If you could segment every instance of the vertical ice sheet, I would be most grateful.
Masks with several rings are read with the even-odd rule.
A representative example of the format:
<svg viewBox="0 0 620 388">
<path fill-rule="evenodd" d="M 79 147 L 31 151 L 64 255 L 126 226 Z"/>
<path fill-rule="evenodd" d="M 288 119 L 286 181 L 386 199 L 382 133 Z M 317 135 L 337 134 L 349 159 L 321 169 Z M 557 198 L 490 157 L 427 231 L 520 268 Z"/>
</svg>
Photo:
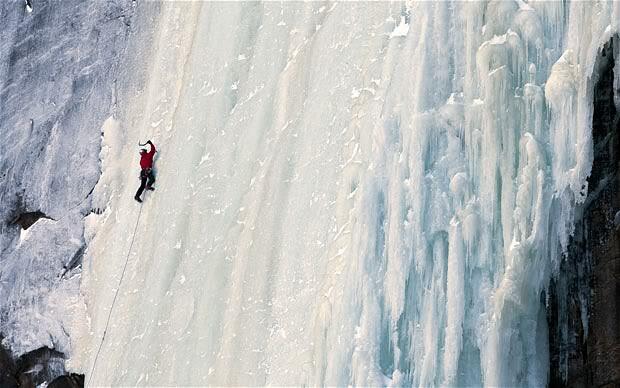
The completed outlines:
<svg viewBox="0 0 620 388">
<path fill-rule="evenodd" d="M 93 384 L 338 385 L 545 385 L 547 377 L 547 331 L 541 294 L 558 262 L 558 246 L 564 245 L 571 230 L 573 206 L 580 200 L 591 160 L 589 79 L 596 50 L 617 25 L 609 26 L 619 5 L 492 1 L 485 3 L 163 3 L 148 88 L 138 96 L 121 92 L 120 112 L 104 133 L 103 175 L 94 195 L 108 207 L 102 216 L 92 215 L 88 225 L 89 259 L 83 283 L 93 325 L 81 334 L 74 366 L 90 374 L 124 260 L 130 261 L 92 379 Z M 136 141 L 151 137 L 159 147 L 157 191 L 148 194 L 141 212 L 131 198 L 137 185 L 136 171 L 119 166 L 137 166 Z M 128 251 L 134 228 L 138 228 L 132 251 Z M 565 28 L 580 37 L 564 39 Z"/>
</svg>

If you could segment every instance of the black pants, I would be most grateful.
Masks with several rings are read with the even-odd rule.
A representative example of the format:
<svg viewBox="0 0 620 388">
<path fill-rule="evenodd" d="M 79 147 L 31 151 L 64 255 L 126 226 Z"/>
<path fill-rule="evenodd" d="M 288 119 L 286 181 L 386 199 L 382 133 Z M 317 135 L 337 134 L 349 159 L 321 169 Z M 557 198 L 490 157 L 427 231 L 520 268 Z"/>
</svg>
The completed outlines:
<svg viewBox="0 0 620 388">
<path fill-rule="evenodd" d="M 143 169 L 140 174 L 141 184 L 135 196 L 136 197 L 140 197 L 144 191 L 145 187 L 150 187 L 153 185 L 155 181 L 155 177 L 153 173 L 152 169 Z M 147 181 L 148 179 L 148 183 L 147 185 Z"/>
</svg>

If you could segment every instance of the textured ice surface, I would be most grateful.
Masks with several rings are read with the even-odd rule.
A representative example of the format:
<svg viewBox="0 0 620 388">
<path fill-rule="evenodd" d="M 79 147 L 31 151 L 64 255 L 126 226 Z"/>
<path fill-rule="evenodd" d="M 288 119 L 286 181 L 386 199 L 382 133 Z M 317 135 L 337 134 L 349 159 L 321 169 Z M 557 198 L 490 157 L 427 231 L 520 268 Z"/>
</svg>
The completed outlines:
<svg viewBox="0 0 620 388">
<path fill-rule="evenodd" d="M 119 85 L 119 110 L 103 125 L 102 172 L 93 200 L 106 211 L 87 218 L 88 253 L 82 280 L 91 325 L 76 334 L 77 348 L 71 366 L 86 372 L 93 384 L 132 385 L 290 385 L 541 386 L 547 382 L 548 350 L 543 291 L 558 263 L 572 228 L 573 208 L 584 198 L 591 161 L 591 97 L 596 51 L 620 26 L 620 4 L 604 2 L 443 2 L 411 3 L 162 3 L 146 88 L 138 94 Z M 158 145 L 156 192 L 147 194 L 142 208 L 131 199 L 137 186 L 137 142 L 149 138 Z M 94 372 L 93 364 L 126 258 L 128 266 Z"/>
</svg>

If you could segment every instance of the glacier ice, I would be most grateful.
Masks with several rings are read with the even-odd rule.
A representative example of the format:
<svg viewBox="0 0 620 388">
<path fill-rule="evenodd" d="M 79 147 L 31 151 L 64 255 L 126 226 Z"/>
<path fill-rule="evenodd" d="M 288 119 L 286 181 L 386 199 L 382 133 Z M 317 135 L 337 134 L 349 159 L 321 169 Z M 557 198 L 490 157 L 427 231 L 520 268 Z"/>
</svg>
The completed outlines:
<svg viewBox="0 0 620 388">
<path fill-rule="evenodd" d="M 84 371 L 93 384 L 132 385 L 290 385 L 541 386 L 547 382 L 548 358 L 544 291 L 560 260 L 572 229 L 575 206 L 584 200 L 592 161 L 591 127 L 594 63 L 598 49 L 620 29 L 620 3 L 608 2 L 550 2 L 532 1 L 364 3 L 161 3 L 143 91 L 119 86 L 118 106 L 102 128 L 102 174 L 92 200 L 106 210 L 87 217 L 85 234 L 88 245 L 81 286 L 89 316 L 74 337 L 73 369 Z M 137 142 L 151 137 L 159 149 L 157 192 L 148 194 L 142 209 L 131 199 L 137 186 Z M 127 259 L 127 275 L 118 283 Z"/>
</svg>

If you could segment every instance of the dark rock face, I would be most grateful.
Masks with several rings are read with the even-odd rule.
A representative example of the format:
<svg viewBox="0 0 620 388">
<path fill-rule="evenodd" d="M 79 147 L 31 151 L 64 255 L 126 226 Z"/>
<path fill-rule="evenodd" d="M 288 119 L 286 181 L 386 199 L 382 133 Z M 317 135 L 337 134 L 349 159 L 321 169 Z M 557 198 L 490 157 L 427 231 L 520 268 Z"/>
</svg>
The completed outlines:
<svg viewBox="0 0 620 388">
<path fill-rule="evenodd" d="M 576 225 L 568 255 L 561 265 L 560 274 L 551 284 L 548 308 L 551 371 L 550 386 L 589 387 L 605 387 L 620 386 L 620 113 L 617 108 L 620 97 L 620 90 L 614 89 L 614 63 L 619 53 L 620 39 L 616 36 L 600 50 L 595 71 L 599 74 L 593 89 L 593 127 L 594 161 L 589 183 L 588 197 L 576 216 Z"/>
<path fill-rule="evenodd" d="M 48 348 L 44 347 L 25 354 L 16 360 L 16 372 L 15 376 L 18 382 L 20 387 L 34 387 L 46 381 L 50 381 L 64 373 L 64 359 L 63 354 Z"/>
<path fill-rule="evenodd" d="M 10 354 L 2 345 L 2 336 L 0 336 L 0 387 L 17 387 L 17 381 L 15 377 L 15 370 L 16 368 L 13 360 Z"/>
<path fill-rule="evenodd" d="M 56 379 L 49 384 L 47 388 L 75 388 L 84 387 L 85 380 L 84 375 L 72 374 L 68 375 L 62 376 Z"/>
<path fill-rule="evenodd" d="M 65 375 L 64 362 L 64 355 L 57 351 L 45 347 L 29 352 L 14 360 L 9 353 L 0 344 L 0 387 L 5 388 L 30 387 L 35 387 L 45 382 L 52 382 L 47 386 L 59 388 L 64 387 L 71 388 L 84 386 L 84 376 L 75 374 Z"/>
<path fill-rule="evenodd" d="M 595 88 L 594 101 L 593 127 L 595 158 L 591 180 L 596 184 L 585 218 L 590 230 L 588 245 L 592 250 L 592 287 L 589 332 L 587 340 L 588 358 L 592 378 L 591 383 L 595 386 L 620 386 L 620 226 L 616 215 L 620 210 L 620 117 L 613 99 L 618 99 L 620 90 L 614 90 L 614 65 L 620 43 L 617 36 L 603 50 L 599 61 L 603 67 L 603 72 Z"/>
</svg>

